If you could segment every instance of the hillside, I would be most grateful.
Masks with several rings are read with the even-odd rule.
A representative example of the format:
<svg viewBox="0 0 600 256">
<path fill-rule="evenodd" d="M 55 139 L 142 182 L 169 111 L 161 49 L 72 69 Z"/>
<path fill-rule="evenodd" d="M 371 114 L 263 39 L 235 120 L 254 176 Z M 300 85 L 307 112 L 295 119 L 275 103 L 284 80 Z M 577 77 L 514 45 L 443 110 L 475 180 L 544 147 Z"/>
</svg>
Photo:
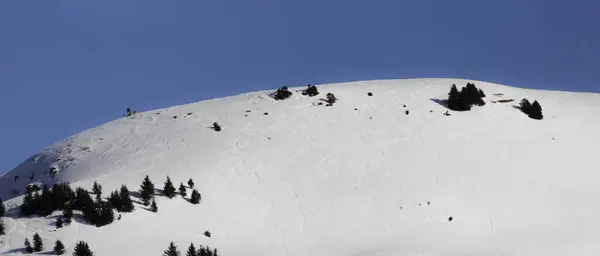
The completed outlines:
<svg viewBox="0 0 600 256">
<path fill-rule="evenodd" d="M 600 167 L 597 150 L 600 138 L 600 94 L 529 90 L 477 81 L 450 79 L 410 79 L 319 85 L 320 95 L 309 98 L 297 92 L 305 87 L 291 88 L 294 93 L 289 99 L 277 101 L 268 96 L 274 90 L 251 93 L 140 113 L 93 128 L 49 146 L 0 178 L 0 195 L 11 210 L 8 218 L 4 218 L 7 234 L 0 237 L 0 255 L 21 255 L 24 238 L 39 232 L 49 252 L 56 238 L 63 240 L 69 256 L 77 240 L 87 241 L 96 255 L 160 255 L 173 240 L 183 254 L 190 242 L 218 248 L 220 255 L 248 255 L 399 256 L 468 255 L 486 256 L 533 255 L 600 255 Z M 149 212 L 141 205 L 112 224 L 98 228 L 78 221 L 57 231 L 54 226 L 55 216 L 19 218 L 18 209 L 26 185 L 32 182 L 51 185 L 62 180 L 91 190 L 94 180 L 101 184 L 105 195 L 125 184 L 134 192 L 147 174 L 159 189 L 168 175 L 177 186 L 192 177 L 202 196 L 201 204 L 193 205 L 178 196 L 172 199 L 157 197 L 158 213 Z M 446 98 L 451 84 L 463 86 L 472 81 L 487 94 L 486 105 L 464 112 L 450 111 L 451 116 L 443 115 L 448 110 L 438 101 Z M 540 101 L 545 117 L 542 121 L 531 119 L 514 107 L 524 97 Z M 339 99 L 331 108 L 317 103 L 330 91 Z M 208 128 L 216 121 L 224 128 L 220 133 Z M 498 103 L 500 99 L 515 99 L 515 103 Z M 207 229 L 213 234 L 209 239 L 202 234 Z M 57 172 L 51 179 L 51 167 Z"/>
</svg>

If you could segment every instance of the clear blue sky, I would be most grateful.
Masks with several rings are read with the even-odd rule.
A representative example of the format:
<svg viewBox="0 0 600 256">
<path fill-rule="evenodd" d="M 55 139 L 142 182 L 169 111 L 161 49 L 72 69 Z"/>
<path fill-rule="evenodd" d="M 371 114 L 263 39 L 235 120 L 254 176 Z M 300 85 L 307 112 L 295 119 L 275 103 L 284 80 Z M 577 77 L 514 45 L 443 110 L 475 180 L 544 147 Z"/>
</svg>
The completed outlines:
<svg viewBox="0 0 600 256">
<path fill-rule="evenodd" d="M 600 92 L 597 82 L 600 69 L 600 0 L 559 1 L 555 0 L 451 0 L 430 1 L 426 0 L 341 0 L 337 1 L 319 0 L 197 0 L 167 1 L 163 0 L 41 1 L 2 0 L 0 6 L 0 105 L 2 123 L 0 127 L 0 173 L 7 171 L 45 146 L 81 131 L 120 117 L 126 107 L 147 110 L 286 85 L 298 85 L 374 79 L 432 77 L 454 77 L 483 80 L 522 87 L 595 92 Z"/>
</svg>

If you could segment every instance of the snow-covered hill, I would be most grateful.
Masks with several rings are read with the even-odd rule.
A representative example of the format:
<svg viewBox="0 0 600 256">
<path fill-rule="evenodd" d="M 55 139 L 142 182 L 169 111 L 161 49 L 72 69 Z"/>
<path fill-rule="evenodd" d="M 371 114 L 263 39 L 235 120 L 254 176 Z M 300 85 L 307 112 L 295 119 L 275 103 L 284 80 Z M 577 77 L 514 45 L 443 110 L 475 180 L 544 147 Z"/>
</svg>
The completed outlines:
<svg viewBox="0 0 600 256">
<path fill-rule="evenodd" d="M 31 182 L 50 184 L 63 180 L 90 189 L 94 180 L 103 185 L 105 195 L 123 184 L 136 191 L 146 174 L 161 188 L 168 174 L 177 185 L 193 177 L 202 195 L 202 203 L 194 206 L 180 197 L 158 199 L 159 212 L 154 213 L 139 205 L 113 224 L 99 228 L 78 222 L 55 231 L 53 218 L 21 218 L 15 209 L 5 221 L 7 234 L 0 237 L 0 255 L 20 255 L 24 238 L 40 232 L 48 251 L 56 239 L 61 239 L 70 253 L 77 240 L 87 241 L 96 255 L 160 255 L 173 240 L 183 252 L 191 242 L 218 248 L 221 255 L 321 255 L 325 256 L 394 255 L 406 256 L 455 255 L 499 256 L 520 255 L 600 255 L 600 164 L 598 149 L 600 142 L 600 95 L 594 94 L 528 90 L 475 81 L 487 94 L 486 105 L 467 112 L 451 112 L 451 116 L 442 115 L 448 110 L 437 102 L 446 97 L 451 84 L 462 86 L 471 81 L 451 79 L 414 79 L 359 82 L 318 86 L 321 95 L 307 98 L 296 91 L 288 100 L 276 101 L 267 95 L 273 91 L 256 92 L 141 113 L 120 119 L 83 132 L 48 147 L 0 178 L 0 194 L 9 208 L 20 205 L 25 185 Z M 540 100 L 546 118 L 540 121 L 531 119 L 514 107 L 523 97 Z M 340 100 L 332 107 L 317 104 L 329 91 Z M 208 128 L 214 122 L 220 123 L 224 130 L 216 132 Z M 211 239 L 202 234 L 206 229 L 213 233 Z M 509 103 L 498 103 L 502 99 L 516 99 Z M 58 173 L 51 179 L 51 167 Z"/>
</svg>

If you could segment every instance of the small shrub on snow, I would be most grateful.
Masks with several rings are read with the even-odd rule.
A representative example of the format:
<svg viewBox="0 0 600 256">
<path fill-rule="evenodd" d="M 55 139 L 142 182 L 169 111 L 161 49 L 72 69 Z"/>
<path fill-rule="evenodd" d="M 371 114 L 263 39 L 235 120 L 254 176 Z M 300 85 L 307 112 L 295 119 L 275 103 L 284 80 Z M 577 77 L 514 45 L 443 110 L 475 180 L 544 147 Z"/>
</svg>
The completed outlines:
<svg viewBox="0 0 600 256">
<path fill-rule="evenodd" d="M 313 85 L 308 85 L 306 89 L 302 92 L 302 96 L 303 95 L 311 97 L 315 96 L 319 94 L 317 87 Z"/>
<path fill-rule="evenodd" d="M 276 92 L 274 96 L 273 96 L 275 100 L 283 100 L 289 98 L 292 94 L 293 93 L 289 91 L 287 86 L 282 86 L 284 87 L 279 88 Z"/>
</svg>

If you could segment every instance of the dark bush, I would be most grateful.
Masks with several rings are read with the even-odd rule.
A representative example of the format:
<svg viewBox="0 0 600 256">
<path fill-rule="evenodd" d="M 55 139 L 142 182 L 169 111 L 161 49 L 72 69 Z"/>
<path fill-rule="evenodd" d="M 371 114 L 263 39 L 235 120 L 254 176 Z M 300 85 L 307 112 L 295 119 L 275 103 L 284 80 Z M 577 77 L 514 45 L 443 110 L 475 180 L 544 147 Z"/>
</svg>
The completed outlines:
<svg viewBox="0 0 600 256">
<path fill-rule="evenodd" d="M 287 86 L 282 86 L 284 87 L 279 88 L 276 92 L 274 96 L 274 99 L 277 100 L 283 100 L 289 98 L 292 94 L 293 93 L 289 91 Z"/>
</svg>

